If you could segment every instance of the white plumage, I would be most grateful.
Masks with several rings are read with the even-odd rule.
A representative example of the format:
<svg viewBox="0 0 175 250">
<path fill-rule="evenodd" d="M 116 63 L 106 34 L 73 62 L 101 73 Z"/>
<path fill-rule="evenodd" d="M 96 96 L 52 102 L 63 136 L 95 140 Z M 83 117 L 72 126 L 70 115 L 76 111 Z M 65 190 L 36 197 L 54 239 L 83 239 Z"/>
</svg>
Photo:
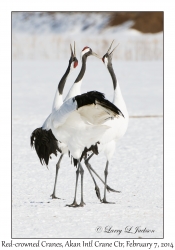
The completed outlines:
<svg viewBox="0 0 175 250">
<path fill-rule="evenodd" d="M 80 87 L 86 68 L 86 60 L 89 55 L 93 55 L 97 56 L 89 47 L 85 47 L 82 51 L 82 66 L 79 74 L 62 105 L 60 107 L 62 94 L 65 82 L 70 69 L 64 74 L 62 83 L 58 85 L 59 94 L 56 93 L 52 108 L 52 112 L 45 121 L 42 128 L 34 130 L 31 137 L 31 145 L 34 145 L 41 162 L 48 164 L 49 158 L 52 153 L 56 155 L 59 150 L 62 154 L 57 164 L 56 171 L 56 175 L 53 195 L 52 198 L 55 198 L 55 190 L 58 170 L 60 166 L 60 162 L 64 154 L 69 150 L 74 159 L 78 161 L 78 168 L 76 174 L 76 180 L 75 195 L 73 203 L 69 206 L 82 206 L 85 204 L 83 200 L 83 175 L 84 171 L 81 165 L 80 160 L 83 155 L 88 149 L 94 152 L 99 151 L 96 149 L 98 143 L 101 142 L 101 148 L 108 156 L 112 154 L 109 151 L 109 146 L 105 150 L 105 145 L 110 144 L 110 148 L 115 143 L 110 141 L 123 135 L 125 129 L 121 129 L 121 126 L 124 126 L 127 118 L 125 117 L 126 113 L 124 107 L 124 101 L 122 108 L 124 112 L 123 114 L 119 108 L 104 98 L 103 94 L 96 91 L 92 91 L 82 95 L 78 95 L 72 98 L 75 95 L 80 92 Z M 81 173 L 81 201 L 79 205 L 77 205 L 76 198 L 76 193 L 79 173 Z M 109 188 L 106 182 L 106 174 L 105 177 L 105 190 Z M 115 96 L 119 95 L 121 97 L 117 91 Z M 91 170 L 87 165 L 89 171 Z M 96 186 L 95 180 L 94 182 Z M 96 191 L 98 193 L 97 188 Z"/>
<path fill-rule="evenodd" d="M 52 112 L 50 116 L 46 120 L 43 125 L 42 128 L 47 130 L 51 128 L 52 132 L 57 139 L 57 140 L 62 142 L 66 144 L 72 155 L 75 159 L 79 159 L 85 147 L 89 148 L 93 144 L 100 140 L 102 134 L 103 134 L 110 128 L 106 125 L 102 125 L 105 121 L 106 117 L 111 117 L 110 112 L 108 113 L 102 108 L 100 112 L 102 116 L 96 116 L 96 112 L 93 112 L 94 108 L 96 110 L 95 104 L 88 105 L 88 110 L 92 110 L 91 115 L 91 122 L 87 121 L 89 120 L 84 118 L 88 116 L 87 115 L 87 106 L 78 109 L 78 105 L 75 99 L 71 98 L 62 104 L 59 110 Z M 101 123 L 98 121 L 101 120 Z M 98 110 L 100 109 L 98 106 Z"/>
</svg>

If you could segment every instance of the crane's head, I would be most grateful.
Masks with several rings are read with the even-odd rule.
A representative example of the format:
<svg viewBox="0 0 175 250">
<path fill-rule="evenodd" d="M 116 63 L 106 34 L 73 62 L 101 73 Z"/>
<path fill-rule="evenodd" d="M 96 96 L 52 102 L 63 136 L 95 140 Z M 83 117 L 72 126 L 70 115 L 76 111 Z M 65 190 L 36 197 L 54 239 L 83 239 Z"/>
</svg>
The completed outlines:
<svg viewBox="0 0 175 250">
<path fill-rule="evenodd" d="M 103 63 L 107 66 L 110 64 L 112 64 L 112 56 L 114 51 L 119 44 L 111 51 L 112 43 L 113 45 L 114 40 L 113 40 L 108 50 L 104 56 L 102 58 Z"/>
<path fill-rule="evenodd" d="M 92 55 L 100 59 L 101 59 L 97 54 L 93 52 L 91 48 L 87 46 L 85 46 L 82 51 L 81 54 L 81 58 L 86 57 L 87 59 L 87 57 Z"/>
<path fill-rule="evenodd" d="M 78 65 L 78 61 L 76 57 L 75 46 L 75 41 L 74 43 L 74 52 L 73 52 L 71 44 L 70 43 L 71 56 L 69 61 L 71 69 L 76 68 Z"/>
</svg>

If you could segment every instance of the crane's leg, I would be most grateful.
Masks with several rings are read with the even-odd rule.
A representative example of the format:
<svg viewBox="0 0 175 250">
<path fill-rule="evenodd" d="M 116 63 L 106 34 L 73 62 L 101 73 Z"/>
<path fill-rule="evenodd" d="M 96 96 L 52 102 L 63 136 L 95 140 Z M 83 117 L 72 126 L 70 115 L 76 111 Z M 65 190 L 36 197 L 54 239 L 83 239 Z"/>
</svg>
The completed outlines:
<svg viewBox="0 0 175 250">
<path fill-rule="evenodd" d="M 77 204 L 76 197 L 77 192 L 78 180 L 79 175 L 80 171 L 80 166 L 78 163 L 78 167 L 76 173 L 76 180 L 75 191 L 74 200 L 72 204 L 68 205 L 65 206 L 73 207 L 77 207 L 80 205 Z"/>
<path fill-rule="evenodd" d="M 91 166 L 89 162 L 90 158 L 95 154 L 93 153 L 89 156 L 90 157 L 85 160 L 85 164 L 89 171 L 95 172 L 94 173 L 101 181 L 105 186 L 105 183 L 102 179 L 95 171 Z M 120 193 L 122 191 L 118 191 L 111 188 L 107 185 L 106 187 L 108 192 L 111 192 L 109 191 L 114 192 Z M 99 189 L 97 185 L 97 191 L 95 187 L 96 193 L 96 195 Z M 92 172 L 91 175 L 92 177 Z M 99 199 L 98 195 L 97 196 Z"/>
<path fill-rule="evenodd" d="M 80 171 L 81 177 L 81 200 L 79 206 L 82 207 L 86 204 L 84 202 L 83 199 L 83 182 L 84 170 L 79 160 Z"/>
<path fill-rule="evenodd" d="M 95 154 L 93 153 L 88 157 L 90 158 L 85 159 L 85 164 L 92 178 L 95 185 L 95 188 L 96 194 L 99 200 L 101 200 L 100 190 L 96 182 L 94 177 L 93 176 L 89 166 L 90 165 L 88 161 L 89 161 L 92 156 Z"/>
<path fill-rule="evenodd" d="M 104 173 L 105 177 L 105 181 L 104 194 L 104 198 L 100 201 L 103 203 L 111 203 L 111 204 L 114 202 L 107 202 L 106 197 L 107 182 L 108 169 L 109 161 L 106 162 L 106 167 Z"/>
<path fill-rule="evenodd" d="M 62 153 L 56 165 L 56 171 L 55 180 L 54 187 L 52 195 L 51 194 L 52 199 L 61 199 L 57 197 L 56 198 L 55 192 L 56 194 L 56 188 L 57 180 L 58 172 L 60 167 L 60 163 L 63 157 L 63 155 Z"/>
</svg>

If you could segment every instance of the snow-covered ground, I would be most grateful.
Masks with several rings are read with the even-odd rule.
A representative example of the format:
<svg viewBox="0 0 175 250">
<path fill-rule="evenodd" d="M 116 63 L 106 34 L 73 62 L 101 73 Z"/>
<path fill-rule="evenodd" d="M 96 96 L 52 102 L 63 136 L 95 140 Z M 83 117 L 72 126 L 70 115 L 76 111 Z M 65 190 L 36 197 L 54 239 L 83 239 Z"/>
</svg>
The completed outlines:
<svg viewBox="0 0 175 250">
<path fill-rule="evenodd" d="M 57 194 L 61 199 L 53 201 L 50 197 L 53 190 L 55 167 L 58 158 L 53 157 L 49 165 L 49 170 L 41 165 L 35 151 L 30 148 L 30 135 L 35 128 L 40 127 L 45 119 L 50 113 L 55 92 L 58 82 L 66 69 L 69 57 L 65 60 L 53 61 L 13 61 L 12 68 L 12 237 L 17 238 L 140 238 L 163 238 L 163 116 L 163 61 L 139 62 L 114 61 L 113 64 L 130 116 L 129 126 L 126 134 L 122 140 L 118 142 L 115 154 L 109 165 L 108 183 L 111 187 L 121 191 L 121 193 L 107 193 L 107 200 L 116 202 L 113 204 L 101 204 L 96 196 L 93 183 L 87 170 L 84 165 L 85 174 L 84 179 L 84 199 L 87 205 L 82 208 L 72 208 L 64 206 L 73 202 L 76 169 L 70 163 L 69 156 L 64 156 L 59 173 L 57 190 Z M 87 70 L 82 86 L 82 92 L 90 90 L 97 90 L 106 93 L 106 97 L 112 100 L 112 83 L 108 72 L 100 60 L 90 57 L 87 63 Z M 105 159 L 102 153 L 91 160 L 92 165 L 100 175 L 104 177 Z M 132 227 L 131 231 L 134 232 L 136 227 L 155 231 L 147 233 L 139 232 L 135 234 L 125 232 L 125 227 Z M 80 66 L 69 78 L 65 88 L 65 94 L 77 76 Z M 115 230 L 123 230 L 120 234 L 112 232 L 108 233 L 104 232 L 108 226 Z M 101 191 L 103 197 L 103 186 L 98 181 Z M 102 233 L 97 232 L 97 227 L 102 227 Z M 131 118 L 134 116 L 140 116 L 140 118 Z M 144 118 L 142 116 L 156 116 Z"/>
</svg>

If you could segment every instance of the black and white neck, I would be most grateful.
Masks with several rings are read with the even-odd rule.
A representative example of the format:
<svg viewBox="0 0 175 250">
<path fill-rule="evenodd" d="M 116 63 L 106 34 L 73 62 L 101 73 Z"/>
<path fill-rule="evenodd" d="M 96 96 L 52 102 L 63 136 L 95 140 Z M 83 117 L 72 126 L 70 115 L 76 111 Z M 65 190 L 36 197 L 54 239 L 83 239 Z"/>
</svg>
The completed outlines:
<svg viewBox="0 0 175 250">
<path fill-rule="evenodd" d="M 128 113 L 125 102 L 124 101 L 120 87 L 120 86 L 115 74 L 112 63 L 112 54 L 116 47 L 110 52 L 112 44 L 111 44 L 110 48 L 109 48 L 107 53 L 102 57 L 102 60 L 106 66 L 111 76 L 113 84 L 114 91 L 113 100 L 113 104 L 115 105 L 121 110 L 125 117 L 128 117 Z"/>
<path fill-rule="evenodd" d="M 64 88 L 67 78 L 71 71 L 71 70 L 76 68 L 78 64 L 78 61 L 75 55 L 75 43 L 74 46 L 74 52 L 73 54 L 72 47 L 71 48 L 71 56 L 69 62 L 68 67 L 65 73 L 61 79 L 58 85 L 58 87 L 56 91 L 55 96 L 52 107 L 52 112 L 60 108 L 60 107 L 63 103 L 63 99 L 62 97 Z"/>
<path fill-rule="evenodd" d="M 114 91 L 116 90 L 117 86 L 117 79 L 115 73 L 113 69 L 112 61 L 112 57 L 108 56 L 110 57 L 104 56 L 102 59 L 106 66 L 111 76 L 113 84 Z"/>
<path fill-rule="evenodd" d="M 93 55 L 99 58 L 97 54 L 92 51 L 92 49 L 86 46 L 87 47 L 84 47 L 81 53 L 82 62 L 82 66 L 80 71 L 76 79 L 69 92 L 64 101 L 65 101 L 77 95 L 80 95 L 81 93 L 81 86 L 82 82 L 86 69 L 86 65 L 87 57 L 91 55 Z"/>
</svg>

